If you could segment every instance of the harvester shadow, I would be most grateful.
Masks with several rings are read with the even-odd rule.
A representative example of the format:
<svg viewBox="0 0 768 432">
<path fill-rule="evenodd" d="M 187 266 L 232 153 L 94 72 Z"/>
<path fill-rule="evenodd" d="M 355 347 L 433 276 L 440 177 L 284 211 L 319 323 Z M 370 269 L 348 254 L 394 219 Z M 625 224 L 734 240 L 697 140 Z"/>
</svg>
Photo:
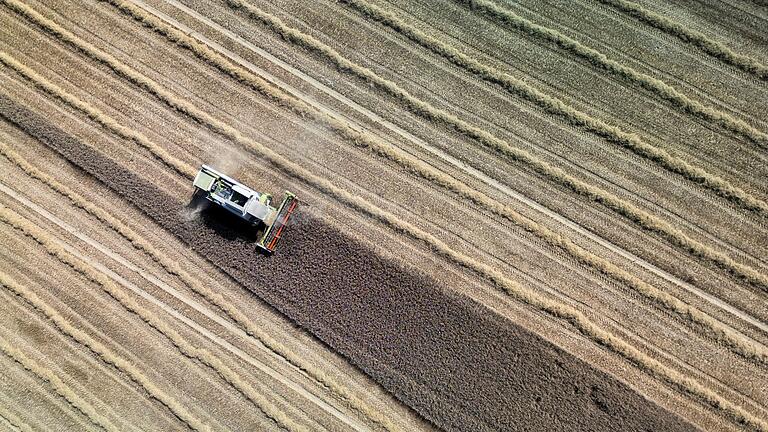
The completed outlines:
<svg viewBox="0 0 768 432">
<path fill-rule="evenodd" d="M 260 236 L 263 232 L 263 227 L 256 226 L 240 218 L 226 210 L 216 205 L 212 205 L 202 197 L 194 196 L 186 207 L 190 211 L 198 213 L 198 219 L 204 226 L 214 231 L 218 235 L 226 240 L 256 244 L 259 240 Z M 255 247 L 256 250 L 261 251 L 261 249 Z"/>
</svg>

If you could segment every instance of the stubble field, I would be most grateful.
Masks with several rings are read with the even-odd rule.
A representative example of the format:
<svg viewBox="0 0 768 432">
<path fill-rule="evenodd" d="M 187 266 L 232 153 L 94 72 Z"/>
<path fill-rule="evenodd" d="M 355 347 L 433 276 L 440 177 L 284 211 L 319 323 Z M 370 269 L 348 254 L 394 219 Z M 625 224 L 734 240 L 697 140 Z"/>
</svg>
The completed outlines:
<svg viewBox="0 0 768 432">
<path fill-rule="evenodd" d="M 134 0 L 70 1 L 2 0 L 0 4 L 0 306 L 0 429 L 17 430 L 725 430 L 768 430 L 768 153 L 767 9 L 758 2 L 562 1 L 419 0 L 263 1 Z M 295 191 L 302 204 L 275 256 L 258 254 L 250 231 L 222 212 L 191 206 L 192 178 L 201 163 L 211 164 L 260 191 Z"/>
</svg>

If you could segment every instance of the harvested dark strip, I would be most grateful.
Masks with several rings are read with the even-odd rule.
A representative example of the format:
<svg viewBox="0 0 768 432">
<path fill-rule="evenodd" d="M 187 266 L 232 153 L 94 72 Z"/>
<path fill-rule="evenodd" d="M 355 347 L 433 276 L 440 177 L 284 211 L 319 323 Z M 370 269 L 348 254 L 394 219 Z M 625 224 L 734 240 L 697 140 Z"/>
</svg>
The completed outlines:
<svg viewBox="0 0 768 432">
<path fill-rule="evenodd" d="M 133 203 L 139 209 L 241 283 L 349 359 L 403 401 L 441 428 L 452 430 L 696 430 L 692 425 L 650 402 L 611 376 L 595 369 L 539 337 L 493 313 L 461 295 L 444 291 L 428 278 L 406 270 L 378 256 L 324 222 L 305 213 L 303 224 L 290 227 L 277 255 L 267 258 L 258 253 L 252 242 L 224 212 L 208 211 L 202 219 L 187 223 L 181 215 L 185 197 L 171 195 L 54 126 L 39 115 L 0 95 L 0 114 Z"/>
</svg>

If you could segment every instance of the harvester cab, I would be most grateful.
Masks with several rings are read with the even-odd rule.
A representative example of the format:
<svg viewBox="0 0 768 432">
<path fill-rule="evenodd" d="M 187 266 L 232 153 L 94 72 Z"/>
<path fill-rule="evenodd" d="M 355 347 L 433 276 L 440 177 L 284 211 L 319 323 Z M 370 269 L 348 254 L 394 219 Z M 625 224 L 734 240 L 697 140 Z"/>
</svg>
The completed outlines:
<svg viewBox="0 0 768 432">
<path fill-rule="evenodd" d="M 203 196 L 209 201 L 223 208 L 256 226 L 264 226 L 264 232 L 259 238 L 257 245 L 268 253 L 273 253 L 291 215 L 295 211 L 298 201 L 293 193 L 286 191 L 283 200 L 277 208 L 272 207 L 272 195 L 258 192 L 206 165 L 202 165 L 193 182 L 196 189 L 195 193 Z"/>
</svg>

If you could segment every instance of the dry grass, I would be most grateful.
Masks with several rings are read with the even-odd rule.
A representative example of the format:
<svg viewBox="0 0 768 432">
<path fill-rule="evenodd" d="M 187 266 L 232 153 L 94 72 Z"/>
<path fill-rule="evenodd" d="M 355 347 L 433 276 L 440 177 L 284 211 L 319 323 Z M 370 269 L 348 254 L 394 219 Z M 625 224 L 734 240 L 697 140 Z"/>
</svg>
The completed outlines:
<svg viewBox="0 0 768 432">
<path fill-rule="evenodd" d="M 74 97 L 63 91 L 52 83 L 44 79 L 38 74 L 17 61 L 6 53 L 0 52 L 0 62 L 7 66 L 26 78 L 40 89 L 70 106 L 82 112 L 90 119 L 112 131 L 117 135 L 134 142 L 147 149 L 161 161 L 180 174 L 191 179 L 196 172 L 194 168 L 172 157 L 162 148 L 150 142 L 148 138 L 133 129 L 127 128 L 89 104 Z"/>
<path fill-rule="evenodd" d="M 561 117 L 573 125 L 580 127 L 623 147 L 682 177 L 714 192 L 720 196 L 747 210 L 756 212 L 764 216 L 768 216 L 768 204 L 754 197 L 723 179 L 670 154 L 664 150 L 648 144 L 637 134 L 625 132 L 619 128 L 575 109 L 559 100 L 536 89 L 521 80 L 481 63 L 400 20 L 394 15 L 376 6 L 361 0 L 339 0 L 351 6 L 365 16 L 390 27 L 407 38 L 477 76 L 533 103 L 548 112 Z"/>
<path fill-rule="evenodd" d="M 760 421 L 697 382 L 686 378 L 675 371 L 664 366 L 612 334 L 604 331 L 575 309 L 557 302 L 546 299 L 506 278 L 501 272 L 454 251 L 438 239 L 380 210 L 361 199 L 335 187 L 325 179 L 319 178 L 292 163 L 273 155 L 277 160 L 273 162 L 282 170 L 297 178 L 301 178 L 343 202 L 365 213 L 398 231 L 424 242 L 440 255 L 477 273 L 495 284 L 515 298 L 571 323 L 584 334 L 600 344 L 605 346 L 624 357 L 641 368 L 682 390 L 706 401 L 712 406 L 720 409 L 738 421 L 744 420 L 760 427 Z M 200 355 L 199 351 L 185 351 L 185 347 L 178 345 L 179 349 L 191 356 Z M 107 280 L 102 282 L 105 288 L 112 284 Z M 145 315 L 143 319 L 148 322 L 151 318 Z M 36 227 L 27 226 L 30 231 Z M 99 276 L 91 273 L 91 278 Z M 139 309 L 130 309 L 137 313 Z M 118 290 L 114 295 L 120 295 Z"/>
<path fill-rule="evenodd" d="M 703 327 L 713 336 L 742 356 L 762 362 L 768 361 L 768 352 L 761 346 L 756 344 L 700 310 L 645 282 L 606 260 L 592 253 L 553 231 L 524 217 L 513 209 L 498 202 L 394 147 L 373 142 L 361 135 L 360 140 L 372 148 L 376 153 L 396 162 L 411 172 L 446 188 L 463 198 L 468 199 L 536 235 L 551 245 L 560 248 L 581 262 L 624 284 L 666 308 Z M 5 144 L 0 141 L 0 153 L 32 177 L 43 182 L 72 201 L 74 205 L 84 209 L 128 240 L 134 247 L 144 252 L 171 274 L 178 276 L 190 289 L 215 305 L 249 334 L 255 337 L 266 346 L 338 394 L 354 403 L 355 407 L 362 412 L 377 417 L 376 421 L 392 429 L 396 427 L 346 390 L 318 368 L 304 362 L 281 344 L 256 327 L 236 308 L 220 294 L 210 290 L 169 259 L 163 256 L 131 229 L 104 210 L 92 204 L 72 190 L 35 168 Z"/>
<path fill-rule="evenodd" d="M 20 417 L 14 413 L 7 409 L 7 407 L 3 405 L 3 402 L 0 402 L 0 425 L 3 421 L 13 432 L 32 432 L 35 430 L 30 426 Z"/>
<path fill-rule="evenodd" d="M 262 395 L 254 391 L 245 381 L 207 350 L 195 347 L 167 324 L 164 320 L 140 305 L 108 278 L 57 245 L 52 237 L 22 217 L 6 208 L 0 208 L 0 220 L 25 234 L 43 246 L 49 255 L 54 257 L 100 287 L 127 310 L 141 318 L 147 324 L 169 340 L 181 353 L 206 365 L 237 390 L 279 425 L 293 431 L 303 431 L 304 429 L 285 416 L 268 400 Z M 150 396 L 160 402 L 189 427 L 198 431 L 206 431 L 211 430 L 210 426 L 198 419 L 179 402 L 157 386 L 137 368 L 129 362 L 113 353 L 109 349 L 69 323 L 52 308 L 43 303 L 35 294 L 4 278 L 3 284 L 19 294 L 55 324 L 61 331 L 86 347 L 102 360 L 123 372 L 133 381 L 145 389 Z"/>
<path fill-rule="evenodd" d="M 638 85 L 670 103 L 683 113 L 692 115 L 709 122 L 714 123 L 730 131 L 738 134 L 764 147 L 768 145 L 768 134 L 762 132 L 743 121 L 721 111 L 712 108 L 689 98 L 671 86 L 660 80 L 635 70 L 609 58 L 604 54 L 581 43 L 553 29 L 532 22 L 487 0 L 457 0 L 512 28 L 518 30 L 538 39 L 545 41 L 586 60 L 596 67 Z"/>
<path fill-rule="evenodd" d="M 19 348 L 0 338 L 0 350 L 6 355 L 22 366 L 23 368 L 42 380 L 50 384 L 55 393 L 67 401 L 70 406 L 84 415 L 88 420 L 101 429 L 110 432 L 117 432 L 121 430 L 83 398 L 79 395 L 77 391 L 68 386 L 61 378 L 46 367 L 38 363 L 23 353 Z M 0 285 L 14 291 L 16 290 L 10 286 L 9 278 L 0 274 Z"/>
<path fill-rule="evenodd" d="M 266 159 L 286 174 L 298 179 L 381 222 L 395 230 L 423 242 L 439 255 L 461 266 L 468 268 L 493 283 L 513 297 L 570 323 L 589 338 L 619 354 L 650 374 L 722 411 L 737 422 L 743 422 L 761 430 L 768 430 L 768 423 L 747 412 L 696 381 L 686 377 L 653 359 L 614 335 L 600 328 L 579 311 L 566 305 L 547 299 L 507 278 L 499 271 L 453 250 L 437 238 L 377 208 L 366 201 L 339 188 L 329 181 L 315 175 L 260 144 L 246 139 L 239 132 L 201 112 L 189 104 L 168 94 L 146 78 L 118 64 L 122 71 L 120 75 L 125 76 L 126 71 L 131 72 L 130 79 L 159 97 L 169 97 L 166 103 L 194 118 L 201 119 L 202 123 L 230 138 L 235 142 Z M 207 55 L 211 58 L 218 58 L 216 53 L 198 44 L 186 35 L 168 27 L 144 11 L 131 4 L 116 0 L 110 2 L 181 46 L 190 49 L 198 55 Z"/>
<path fill-rule="evenodd" d="M 686 377 L 656 361 L 612 334 L 601 329 L 578 311 L 568 306 L 548 300 L 506 278 L 495 269 L 454 251 L 437 238 L 379 209 L 362 199 L 305 170 L 301 167 L 257 143 L 247 141 L 234 129 L 211 118 L 216 123 L 211 126 L 218 130 L 229 130 L 229 137 L 235 142 L 243 144 L 249 149 L 256 150 L 284 172 L 309 184 L 322 191 L 384 223 L 393 229 L 425 243 L 438 254 L 462 266 L 469 268 L 489 280 L 514 297 L 558 317 L 565 319 L 573 324 L 582 332 L 597 342 L 610 348 L 645 370 L 688 393 L 703 399 L 712 406 L 726 412 L 737 421 L 749 423 L 759 429 L 768 430 L 768 424 L 718 395 L 696 381 Z M 107 0 L 112 4 L 183 47 L 187 48 L 210 63 L 228 64 L 221 56 L 182 33 L 169 27 L 141 9 L 120 0 Z M 248 76 L 233 66 L 228 65 L 238 79 L 247 83 Z M 267 82 L 261 82 L 262 86 L 269 86 Z M 179 102 L 173 101 L 174 105 L 178 106 Z M 205 113 L 199 113 L 201 119 Z"/>
<path fill-rule="evenodd" d="M 722 269 L 763 289 L 768 291 L 768 278 L 751 268 L 737 263 L 726 255 L 690 238 L 670 224 L 603 190 L 581 181 L 576 178 L 520 149 L 514 148 L 485 131 L 470 125 L 449 113 L 437 109 L 413 97 L 394 83 L 381 78 L 369 70 L 353 63 L 343 57 L 335 51 L 310 36 L 285 26 L 280 20 L 239 0 L 227 0 L 230 5 L 244 10 L 252 17 L 264 23 L 287 39 L 321 54 L 334 62 L 340 69 L 349 71 L 393 95 L 412 111 L 431 120 L 442 122 L 486 146 L 516 161 L 524 163 L 545 177 L 622 215 L 646 230 L 660 235 L 685 252 L 712 262 Z M 336 120 L 330 120 L 329 124 L 343 135 L 359 143 L 371 142 L 371 139 L 344 126 Z M 214 64 L 221 70 L 263 92 L 262 85 L 255 85 L 240 71 L 232 71 L 233 67 L 227 64 L 221 65 L 217 59 Z M 285 101 L 284 104 L 298 105 L 295 101 Z M 214 62 L 211 57 L 206 57 L 205 61 Z M 266 93 L 273 98 L 279 97 L 272 93 Z"/>
<path fill-rule="evenodd" d="M 757 60 L 737 53 L 726 46 L 711 39 L 702 33 L 687 27 L 675 21 L 656 13 L 630 1 L 622 0 L 597 0 L 647 24 L 673 36 L 685 43 L 689 44 L 718 59 L 745 72 L 749 73 L 762 80 L 768 80 L 768 67 Z"/>
</svg>

